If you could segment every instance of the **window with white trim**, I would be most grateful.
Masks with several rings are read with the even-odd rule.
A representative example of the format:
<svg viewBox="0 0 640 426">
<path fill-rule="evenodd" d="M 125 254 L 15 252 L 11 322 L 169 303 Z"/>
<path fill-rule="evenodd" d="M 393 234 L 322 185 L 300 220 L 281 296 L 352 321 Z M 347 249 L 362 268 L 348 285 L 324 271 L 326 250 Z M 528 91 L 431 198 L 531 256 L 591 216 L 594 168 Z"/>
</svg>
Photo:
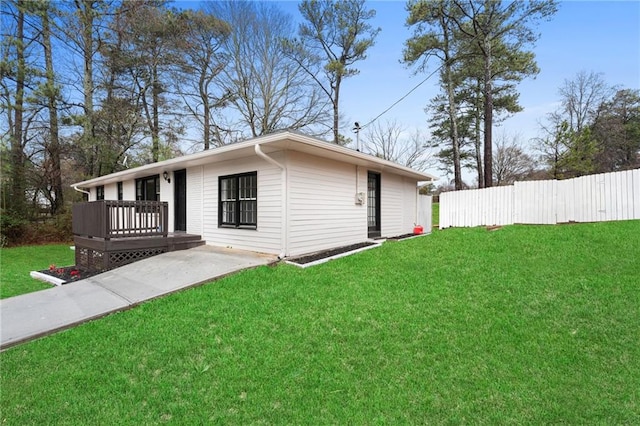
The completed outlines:
<svg viewBox="0 0 640 426">
<path fill-rule="evenodd" d="M 220 227 L 230 227 L 256 229 L 257 225 L 257 172 L 251 172 L 242 174 L 223 176 L 219 177 L 219 195 L 218 222 Z"/>
</svg>

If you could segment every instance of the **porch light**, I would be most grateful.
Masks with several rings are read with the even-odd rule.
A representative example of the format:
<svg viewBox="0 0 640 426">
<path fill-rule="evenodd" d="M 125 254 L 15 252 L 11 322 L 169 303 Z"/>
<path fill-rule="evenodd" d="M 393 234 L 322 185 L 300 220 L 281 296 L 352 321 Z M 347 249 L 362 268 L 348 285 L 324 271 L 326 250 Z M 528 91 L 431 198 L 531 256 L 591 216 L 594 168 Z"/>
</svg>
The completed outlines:
<svg viewBox="0 0 640 426">
<path fill-rule="evenodd" d="M 165 171 L 164 170 L 163 175 L 164 180 L 168 182 L 169 184 L 170 182 L 170 180 L 169 175 L 167 171 Z"/>
</svg>

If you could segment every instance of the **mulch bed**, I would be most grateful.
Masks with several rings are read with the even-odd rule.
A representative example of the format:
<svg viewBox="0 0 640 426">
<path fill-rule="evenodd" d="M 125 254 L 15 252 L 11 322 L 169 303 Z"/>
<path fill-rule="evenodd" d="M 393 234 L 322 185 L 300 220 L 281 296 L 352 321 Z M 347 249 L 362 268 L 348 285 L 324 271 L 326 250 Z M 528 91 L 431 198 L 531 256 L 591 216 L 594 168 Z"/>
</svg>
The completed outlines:
<svg viewBox="0 0 640 426">
<path fill-rule="evenodd" d="M 364 243 L 359 243 L 334 249 L 319 252 L 291 259 L 286 259 L 290 262 L 300 264 L 305 264 L 333 256 L 351 251 L 370 246 L 375 245 L 377 243 L 367 242 L 362 242 Z"/>
<path fill-rule="evenodd" d="M 397 241 L 412 237 L 417 236 L 415 235 L 420 235 L 422 234 L 407 233 L 409 234 L 404 234 L 392 237 L 386 238 L 386 240 L 391 241 Z"/>
<path fill-rule="evenodd" d="M 52 265 L 47 269 L 39 271 L 38 272 L 66 281 L 62 284 L 66 284 L 83 279 L 88 278 L 97 274 L 99 272 L 90 272 L 87 270 L 82 269 L 75 266 L 59 267 Z"/>
</svg>

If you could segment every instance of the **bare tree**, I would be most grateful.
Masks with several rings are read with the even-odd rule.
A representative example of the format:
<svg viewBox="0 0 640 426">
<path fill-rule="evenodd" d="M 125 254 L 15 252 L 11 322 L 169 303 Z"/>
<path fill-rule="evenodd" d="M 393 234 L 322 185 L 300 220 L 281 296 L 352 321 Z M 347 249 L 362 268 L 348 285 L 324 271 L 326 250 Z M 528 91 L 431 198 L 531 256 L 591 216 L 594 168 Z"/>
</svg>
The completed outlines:
<svg viewBox="0 0 640 426">
<path fill-rule="evenodd" d="M 171 90 L 174 80 L 174 71 L 182 59 L 173 48 L 180 40 L 184 40 L 185 30 L 177 12 L 164 8 L 160 2 L 150 0 L 122 3 L 109 23 L 109 30 L 102 42 L 101 52 L 108 66 L 106 80 L 107 101 L 117 93 L 138 108 L 147 126 L 150 144 L 147 160 L 153 162 L 172 157 L 179 151 L 176 147 L 177 135 L 184 132 L 183 111 L 179 106 L 179 99 Z"/>
<path fill-rule="evenodd" d="M 74 115 L 76 123 L 82 127 L 82 137 L 78 142 L 85 155 L 84 167 L 89 176 L 98 176 L 100 161 L 98 153 L 100 144 L 95 138 L 93 113 L 95 109 L 95 99 L 97 90 L 95 82 L 95 65 L 100 43 L 101 25 L 110 8 L 110 0 L 73 0 L 57 4 L 60 10 L 60 18 L 54 22 L 56 33 L 70 49 L 70 69 L 66 77 L 70 82 L 75 79 L 71 84 L 82 86 L 79 90 L 82 100 L 79 106 L 81 112 Z M 80 64 L 76 65 L 75 61 L 79 60 Z"/>
<path fill-rule="evenodd" d="M 551 178 L 556 179 L 562 178 L 562 169 L 561 171 L 562 158 L 566 150 L 565 142 L 562 137 L 562 121 L 552 117 L 547 123 L 539 122 L 542 134 L 542 136 L 535 138 L 536 148 L 540 155 L 540 159 L 549 166 L 549 174 Z"/>
<path fill-rule="evenodd" d="M 44 3 L 37 9 L 40 15 L 42 28 L 41 34 L 45 63 L 45 83 L 43 86 L 43 94 L 47 102 L 49 125 L 49 131 L 47 149 L 48 156 L 47 161 L 47 165 L 49 169 L 49 183 L 52 189 L 52 194 L 49 198 L 52 214 L 56 214 L 64 208 L 64 200 L 62 184 L 61 167 L 61 147 L 59 135 L 58 110 L 59 87 L 56 82 L 56 76 L 53 65 L 53 57 L 51 39 L 52 38 L 50 21 L 51 5 L 48 3 Z"/>
<path fill-rule="evenodd" d="M 610 97 L 613 92 L 613 88 L 604 81 L 604 77 L 602 73 L 581 71 L 571 80 L 565 79 L 563 85 L 559 90 L 561 102 L 561 109 L 558 113 L 559 118 L 568 122 L 570 129 L 578 133 L 582 131 L 590 122 L 595 121 L 599 107 Z"/>
<path fill-rule="evenodd" d="M 495 183 L 498 186 L 511 184 L 517 180 L 523 180 L 534 171 L 535 165 L 534 159 L 528 154 L 524 150 L 521 145 L 519 136 L 515 135 L 510 137 L 503 133 L 495 144 L 493 167 L 493 172 Z"/>
<path fill-rule="evenodd" d="M 613 89 L 605 82 L 602 73 L 580 71 L 572 80 L 565 80 L 559 90 L 560 100 L 560 107 L 555 111 L 547 115 L 545 121 L 540 124 L 542 135 L 538 140 L 538 149 L 542 154 L 542 158 L 550 167 L 550 173 L 553 178 L 557 179 L 588 174 L 596 171 L 596 160 L 603 148 L 597 144 L 592 134 L 591 127 L 594 122 L 598 122 L 598 116 L 604 111 L 602 107 L 613 93 Z"/>
<path fill-rule="evenodd" d="M 223 46 L 231 31 L 230 25 L 210 13 L 189 10 L 181 13 L 180 20 L 185 30 L 184 38 L 178 38 L 177 43 L 174 47 L 178 55 L 182 57 L 176 81 L 177 85 L 176 90 L 182 97 L 191 114 L 202 128 L 204 149 L 208 150 L 213 139 L 217 147 L 223 143 L 214 118 L 215 111 L 225 105 L 229 99 L 230 93 L 219 87 L 220 83 L 216 79 L 228 63 L 229 58 L 223 50 Z"/>
<path fill-rule="evenodd" d="M 326 102 L 321 97 L 318 89 L 309 79 L 299 64 L 284 54 L 282 40 L 293 32 L 292 22 L 290 18 L 274 5 L 240 0 L 207 4 L 208 10 L 217 17 L 227 22 L 232 30 L 225 43 L 225 49 L 231 59 L 221 74 L 221 84 L 229 95 L 229 101 L 240 115 L 242 128 L 247 129 L 251 136 L 257 136 L 283 129 L 304 129 L 310 133 L 318 135 L 326 133 Z"/>
<path fill-rule="evenodd" d="M 383 124 L 379 122 L 369 127 L 365 134 L 364 146 L 365 150 L 378 157 L 387 160 L 418 170 L 423 170 L 432 165 L 433 159 L 427 150 L 426 145 L 426 138 L 418 131 L 410 135 L 406 135 L 406 128 L 401 125 L 396 121 L 388 121 Z"/>
</svg>

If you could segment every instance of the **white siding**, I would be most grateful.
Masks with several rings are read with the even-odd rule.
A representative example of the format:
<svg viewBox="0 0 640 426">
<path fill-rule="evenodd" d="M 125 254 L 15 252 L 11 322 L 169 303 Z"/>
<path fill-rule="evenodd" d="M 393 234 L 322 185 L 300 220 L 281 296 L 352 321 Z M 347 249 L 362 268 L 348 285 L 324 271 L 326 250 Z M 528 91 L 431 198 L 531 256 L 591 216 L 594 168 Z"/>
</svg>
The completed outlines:
<svg viewBox="0 0 640 426">
<path fill-rule="evenodd" d="M 359 172 L 357 177 L 355 165 L 324 159 L 292 151 L 289 155 L 288 181 L 289 195 L 289 255 L 292 256 L 361 242 L 367 239 L 366 205 L 356 205 L 356 192 L 366 192 L 366 169 L 359 167 Z"/>
<path fill-rule="evenodd" d="M 203 167 L 201 166 L 190 168 L 186 172 L 187 192 L 186 196 L 187 198 L 187 233 L 199 235 L 202 235 L 203 202 Z"/>
<path fill-rule="evenodd" d="M 203 167 L 202 192 L 203 190 L 202 205 L 203 218 L 201 235 L 207 244 L 274 254 L 279 254 L 281 249 L 281 230 L 282 198 L 281 194 L 282 182 L 280 169 L 255 156 L 249 158 L 210 164 Z M 248 229 L 218 228 L 218 180 L 219 176 L 229 175 L 257 171 L 258 195 L 257 230 Z M 278 161 L 283 159 L 281 154 L 269 154 Z"/>
<path fill-rule="evenodd" d="M 187 168 L 187 233 L 201 235 L 207 244 L 281 255 L 284 246 L 288 257 L 358 243 L 367 240 L 367 168 L 294 151 L 268 153 L 272 158 L 287 168 L 285 182 L 280 168 L 255 155 L 242 159 L 232 160 Z M 257 229 L 218 228 L 218 177 L 257 171 L 258 194 Z M 412 232 L 416 220 L 417 208 L 416 181 L 383 171 L 381 172 L 381 235 L 389 237 Z M 168 202 L 170 231 L 174 229 L 174 179 L 169 183 L 160 176 L 160 200 Z M 135 200 L 135 180 L 123 181 L 123 195 L 125 200 Z M 117 199 L 117 184 L 109 185 L 109 198 Z M 364 204 L 356 204 L 356 195 L 359 191 L 364 194 Z M 288 221 L 288 230 L 282 228 L 285 217 Z M 95 200 L 95 187 L 90 191 Z"/>
<path fill-rule="evenodd" d="M 104 186 L 104 199 L 107 200 L 117 200 L 117 185 L 118 184 L 114 183 L 113 184 L 109 184 Z"/>
<path fill-rule="evenodd" d="M 135 200 L 135 182 L 132 180 L 128 181 L 123 181 L 123 200 Z M 108 184 L 104 186 L 104 190 L 105 200 L 117 200 L 117 182 L 112 184 Z M 96 196 L 97 188 L 95 187 L 88 190 L 91 194 L 89 197 L 89 201 L 96 201 Z"/>
<path fill-rule="evenodd" d="M 133 180 L 123 181 L 123 200 L 135 200 L 135 181 Z"/>
<path fill-rule="evenodd" d="M 172 178 L 170 182 L 165 181 L 161 173 L 159 177 L 160 187 L 160 201 L 168 203 L 168 224 L 169 232 L 173 232 L 175 227 L 174 212 L 174 182 Z"/>
<path fill-rule="evenodd" d="M 416 203 L 417 191 L 417 182 L 400 176 L 387 173 L 382 173 L 381 178 L 381 233 L 382 237 L 391 237 L 411 233 L 416 222 L 417 207 Z"/>
</svg>

